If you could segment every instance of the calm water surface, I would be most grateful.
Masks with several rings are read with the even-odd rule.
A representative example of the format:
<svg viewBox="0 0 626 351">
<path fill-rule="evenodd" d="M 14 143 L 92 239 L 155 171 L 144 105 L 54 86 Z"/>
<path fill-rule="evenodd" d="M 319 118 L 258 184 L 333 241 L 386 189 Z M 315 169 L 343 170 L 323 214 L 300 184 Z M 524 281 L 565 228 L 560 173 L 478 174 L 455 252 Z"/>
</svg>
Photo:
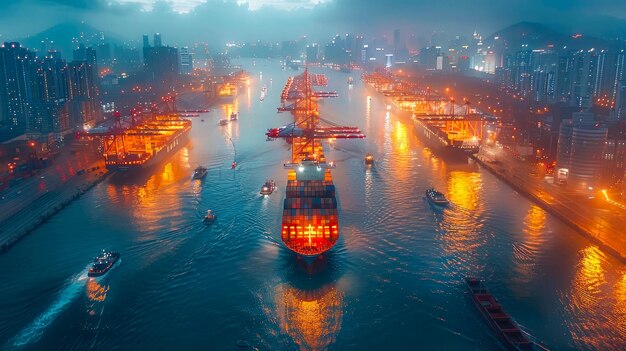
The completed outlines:
<svg viewBox="0 0 626 351">
<path fill-rule="evenodd" d="M 0 350 L 67 350 L 71 349 L 160 350 L 186 349 L 237 350 L 237 340 L 245 340 L 258 350 L 498 350 L 501 346 L 466 296 L 462 278 L 470 274 L 483 277 L 494 294 L 521 326 L 554 350 L 623 350 L 626 343 L 626 267 L 594 246 L 478 166 L 450 164 L 430 154 L 416 137 L 410 119 L 387 107 L 384 99 L 362 85 L 355 71 L 355 87 L 348 88 L 348 74 L 322 70 L 330 79 L 329 89 L 340 91 L 340 98 L 321 102 L 322 116 L 339 123 L 357 125 L 368 135 L 367 139 L 335 141 L 327 146 L 327 159 L 338 163 L 333 173 L 340 204 L 341 239 L 331 251 L 309 268 L 280 243 L 281 210 L 287 171 L 281 167 L 291 154 L 283 141 L 265 142 L 264 130 L 291 122 L 290 114 L 276 114 L 280 92 L 287 77 L 301 72 L 282 71 L 277 61 L 241 61 L 251 73 L 250 84 L 233 103 L 221 105 L 194 122 L 190 143 L 167 163 L 134 180 L 111 178 L 80 198 L 0 258 Z M 103 247 L 120 251 L 123 260 L 104 278 L 90 280 L 85 277 L 89 262 Z M 433 210 L 421 197 L 429 186 L 445 191 L 454 205 L 442 211 Z M 280 189 L 268 198 L 257 194 L 266 178 L 276 179 Z M 190 179 L 198 163 L 210 168 L 204 182 Z M 205 209 L 214 209 L 219 217 L 212 227 L 201 224 Z M 239 120 L 221 128 L 217 123 L 233 111 L 239 111 Z M 362 160 L 366 151 L 375 154 L 376 166 L 367 170 Z M 263 84 L 269 88 L 264 101 L 259 101 Z M 235 171 L 229 168 L 234 159 L 240 165 Z"/>
</svg>

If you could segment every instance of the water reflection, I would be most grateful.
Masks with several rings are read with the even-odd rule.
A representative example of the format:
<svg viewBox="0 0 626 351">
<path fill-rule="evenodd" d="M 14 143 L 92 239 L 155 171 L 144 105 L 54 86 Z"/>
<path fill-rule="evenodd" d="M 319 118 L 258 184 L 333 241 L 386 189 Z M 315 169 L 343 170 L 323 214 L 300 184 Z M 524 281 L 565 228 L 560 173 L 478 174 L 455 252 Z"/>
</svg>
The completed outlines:
<svg viewBox="0 0 626 351">
<path fill-rule="evenodd" d="M 394 149 L 396 152 L 402 156 L 407 154 L 409 150 L 409 141 L 407 128 L 404 124 L 399 121 L 396 121 L 395 126 L 393 131 Z"/>
<path fill-rule="evenodd" d="M 536 270 L 536 265 L 535 261 L 539 252 L 541 251 L 546 241 L 543 233 L 545 232 L 547 213 L 541 208 L 532 203 L 524 220 L 524 228 L 520 243 L 514 243 L 514 258 L 513 262 L 516 273 L 513 278 L 518 284 L 518 292 L 526 289 L 526 294 L 532 294 L 532 291 L 524 288 L 528 284 L 532 282 L 535 276 Z"/>
<path fill-rule="evenodd" d="M 334 343 L 342 325 L 343 318 L 344 294 L 337 286 L 337 258 L 331 253 L 322 258 L 315 261 L 310 265 L 302 260 L 293 260 L 292 256 L 285 268 L 287 272 L 286 282 L 277 285 L 274 291 L 274 312 L 280 333 L 288 335 L 293 342 L 302 350 L 326 350 Z"/>
<path fill-rule="evenodd" d="M 447 185 L 447 192 L 451 205 L 443 212 L 443 219 L 440 223 L 441 238 L 442 248 L 446 254 L 450 256 L 449 263 L 455 271 L 481 271 L 485 263 L 480 257 L 478 249 L 486 244 L 486 235 L 481 235 L 484 225 L 482 215 L 484 210 L 479 198 L 482 188 L 482 181 L 480 173 L 456 170 L 449 173 Z"/>
<path fill-rule="evenodd" d="M 86 291 L 86 295 L 89 300 L 95 302 L 103 302 L 106 298 L 109 287 L 108 285 L 102 285 L 94 278 L 90 278 L 87 282 L 85 287 Z"/>
<path fill-rule="evenodd" d="M 331 285 L 326 285 L 313 290 L 301 290 L 287 284 L 281 284 L 276 288 L 275 297 L 276 313 L 281 332 L 289 335 L 301 350 L 325 350 L 334 342 L 341 327 L 343 315 L 343 293 Z"/>
<path fill-rule="evenodd" d="M 176 228 L 174 224 L 182 221 L 182 213 L 183 199 L 180 195 L 180 188 L 171 185 L 190 178 L 189 152 L 188 148 L 184 147 L 164 165 L 158 165 L 153 173 L 147 172 L 132 174 L 117 174 L 111 178 L 106 187 L 106 193 L 109 199 L 119 211 L 127 209 L 133 218 L 131 222 L 141 232 L 154 234 L 164 227 L 163 219 L 172 218 L 172 222 L 168 223 L 168 229 Z"/>
<path fill-rule="evenodd" d="M 573 339 L 579 349 L 590 348 L 598 350 L 616 349 L 623 349 L 626 333 L 626 273 L 623 268 L 619 269 L 616 275 L 611 273 L 612 268 L 605 254 L 597 247 L 591 245 L 580 251 L 580 260 L 577 266 L 569 296 L 563 296 L 570 301 L 566 307 L 568 315 L 565 319 Z M 613 294 L 606 293 L 613 290 Z M 610 311 L 614 313 L 606 313 Z"/>
<path fill-rule="evenodd" d="M 479 200 L 478 197 L 482 190 L 482 182 L 480 173 L 463 171 L 450 171 L 448 179 L 448 197 L 455 206 L 459 206 L 468 211 L 478 211 Z M 474 215 L 481 215 L 478 212 Z"/>
</svg>

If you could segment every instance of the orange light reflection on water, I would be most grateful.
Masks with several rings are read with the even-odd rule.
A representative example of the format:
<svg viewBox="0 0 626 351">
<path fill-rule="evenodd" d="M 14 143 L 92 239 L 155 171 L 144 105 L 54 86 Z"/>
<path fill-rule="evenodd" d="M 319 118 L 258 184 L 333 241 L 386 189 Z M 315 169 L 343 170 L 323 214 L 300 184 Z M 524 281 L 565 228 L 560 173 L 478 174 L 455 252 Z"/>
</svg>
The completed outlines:
<svg viewBox="0 0 626 351">
<path fill-rule="evenodd" d="M 180 197 L 176 193 L 180 190 L 174 185 L 182 179 L 190 177 L 189 154 L 188 148 L 184 147 L 164 165 L 158 166 L 152 175 L 144 182 L 135 182 L 132 177 L 127 180 L 123 180 L 121 184 L 109 183 L 106 189 L 107 195 L 112 203 L 124 204 L 119 208 L 130 208 L 130 214 L 135 220 L 133 221 L 142 232 L 154 232 L 161 229 L 158 223 L 163 217 L 171 217 L 182 216 L 181 209 L 182 205 Z M 150 172 L 150 170 L 141 170 L 137 172 Z M 167 201 L 163 201 L 166 197 Z"/>
<path fill-rule="evenodd" d="M 101 302 L 105 300 L 109 287 L 108 285 L 103 285 L 99 284 L 97 280 L 93 278 L 89 278 L 86 285 L 86 294 L 88 298 L 92 301 L 97 302 Z"/>
<path fill-rule="evenodd" d="M 286 284 L 277 286 L 275 297 L 276 312 L 278 319 L 280 331 L 290 336 L 295 343 L 299 346 L 300 350 L 325 350 L 334 342 L 341 328 L 343 315 L 343 293 L 333 286 L 328 286 L 310 291 L 300 290 Z"/>
<path fill-rule="evenodd" d="M 464 269 L 469 269 L 473 271 L 480 271 L 483 260 L 478 257 L 477 249 L 485 244 L 486 236 L 480 234 L 484 225 L 480 220 L 484 209 L 479 205 L 479 195 L 482 188 L 482 181 L 479 173 L 464 171 L 451 171 L 448 176 L 447 191 L 448 198 L 451 202 L 450 208 L 444 211 L 444 219 L 440 224 L 442 231 L 441 241 L 443 250 L 448 254 L 453 254 L 453 263 Z"/>
<path fill-rule="evenodd" d="M 543 209 L 532 203 L 523 222 L 524 226 L 521 237 L 521 243 L 514 243 L 514 252 L 515 258 L 513 261 L 515 273 L 514 279 L 519 285 L 521 290 L 533 281 L 535 273 L 537 254 L 544 246 L 546 241 L 543 234 L 545 230 L 547 215 Z M 527 294 L 532 294 L 532 291 L 526 291 Z"/>
<path fill-rule="evenodd" d="M 480 173 L 463 171 L 451 171 L 448 178 L 448 197 L 456 206 L 460 206 L 469 211 L 476 211 L 478 208 L 478 199 L 479 193 L 482 188 L 482 181 Z"/>
</svg>

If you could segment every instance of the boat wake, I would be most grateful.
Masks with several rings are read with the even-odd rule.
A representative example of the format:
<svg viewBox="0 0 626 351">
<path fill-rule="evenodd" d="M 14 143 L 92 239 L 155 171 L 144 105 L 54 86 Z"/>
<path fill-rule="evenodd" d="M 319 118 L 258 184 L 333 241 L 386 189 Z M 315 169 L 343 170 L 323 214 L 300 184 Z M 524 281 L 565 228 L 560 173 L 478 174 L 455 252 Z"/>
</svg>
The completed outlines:
<svg viewBox="0 0 626 351">
<path fill-rule="evenodd" d="M 79 296 L 84 289 L 84 285 L 88 278 L 87 274 L 90 264 L 79 273 L 73 276 L 51 305 L 32 322 L 25 327 L 5 345 L 5 350 L 18 350 L 30 344 L 35 343 L 40 339 L 46 329 L 58 316 L 62 312 L 67 308 L 67 306 Z"/>
</svg>

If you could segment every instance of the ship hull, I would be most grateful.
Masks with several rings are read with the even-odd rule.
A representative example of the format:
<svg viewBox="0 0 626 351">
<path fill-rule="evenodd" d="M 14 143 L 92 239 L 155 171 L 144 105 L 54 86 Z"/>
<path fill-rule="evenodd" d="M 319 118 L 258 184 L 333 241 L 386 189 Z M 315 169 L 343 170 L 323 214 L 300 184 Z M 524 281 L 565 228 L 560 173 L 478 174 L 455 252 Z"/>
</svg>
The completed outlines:
<svg viewBox="0 0 626 351">
<path fill-rule="evenodd" d="M 457 160 L 465 160 L 472 155 L 478 153 L 480 147 L 463 147 L 451 145 L 442 140 L 442 137 L 434 131 L 435 127 L 428 126 L 425 122 L 414 119 L 414 127 L 417 135 L 420 140 L 437 155 L 445 158 Z"/>
<path fill-rule="evenodd" d="M 120 173 L 132 173 L 151 168 L 152 167 L 162 162 L 167 160 L 179 150 L 182 146 L 186 145 L 189 139 L 188 135 L 191 129 L 186 129 L 171 139 L 164 148 L 151 157 L 144 163 L 131 165 L 112 163 L 107 163 L 106 166 L 107 170 Z"/>
</svg>

